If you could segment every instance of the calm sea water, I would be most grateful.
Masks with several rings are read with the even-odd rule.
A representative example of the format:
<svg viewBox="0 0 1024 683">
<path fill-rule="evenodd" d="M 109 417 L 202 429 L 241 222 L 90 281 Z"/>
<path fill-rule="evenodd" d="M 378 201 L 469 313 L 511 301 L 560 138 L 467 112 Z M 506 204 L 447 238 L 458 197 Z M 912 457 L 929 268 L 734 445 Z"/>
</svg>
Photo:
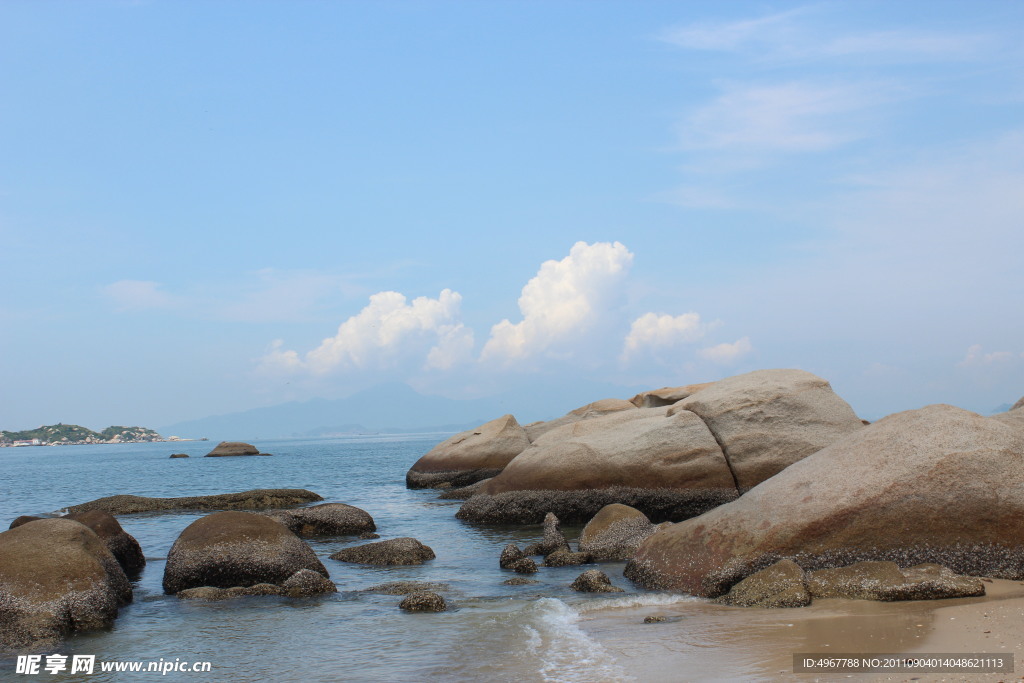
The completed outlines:
<svg viewBox="0 0 1024 683">
<path fill-rule="evenodd" d="M 201 513 L 154 513 L 119 516 L 122 526 L 141 543 L 148 564 L 135 586 L 135 601 L 123 609 L 112 630 L 76 636 L 59 648 L 62 655 L 93 654 L 100 661 L 212 661 L 212 674 L 167 674 L 162 680 L 290 681 L 535 680 L 633 680 L 626 667 L 581 628 L 582 616 L 604 607 L 672 604 L 692 599 L 640 591 L 621 576 L 623 563 L 602 563 L 601 568 L 627 593 L 608 596 L 575 594 L 568 586 L 582 568 L 543 568 L 534 576 L 539 584 L 511 587 L 501 583 L 515 574 L 498 569 L 498 556 L 507 542 L 523 544 L 540 539 L 540 527 L 479 527 L 454 519 L 461 501 L 438 501 L 436 491 L 405 489 L 404 476 L 409 466 L 446 434 L 325 439 L 264 441 L 255 444 L 274 457 L 201 458 L 214 444 L 198 442 L 0 449 L 0 529 L 21 514 L 48 514 L 95 498 L 122 493 L 165 497 L 233 492 L 256 488 L 306 488 L 321 494 L 327 502 L 344 502 L 367 510 L 374 518 L 382 539 L 409 535 L 432 547 L 438 559 L 413 567 L 373 567 L 332 561 L 327 556 L 346 546 L 365 543 L 349 537 L 309 541 L 340 590 L 337 594 L 307 599 L 252 597 L 212 603 L 180 600 L 162 593 L 161 582 L 167 553 L 179 533 Z M 443 593 L 453 609 L 439 614 L 405 614 L 396 607 L 402 597 L 360 592 L 371 585 L 398 580 L 438 581 L 450 585 Z M 154 678 L 157 674 L 96 674 L 88 676 L 44 675 L 49 679 L 94 681 Z M 0 658 L 0 679 L 30 680 L 14 674 L 14 661 Z M 168 459 L 173 452 L 188 452 L 190 459 Z M 572 542 L 580 529 L 563 529 Z"/>
</svg>

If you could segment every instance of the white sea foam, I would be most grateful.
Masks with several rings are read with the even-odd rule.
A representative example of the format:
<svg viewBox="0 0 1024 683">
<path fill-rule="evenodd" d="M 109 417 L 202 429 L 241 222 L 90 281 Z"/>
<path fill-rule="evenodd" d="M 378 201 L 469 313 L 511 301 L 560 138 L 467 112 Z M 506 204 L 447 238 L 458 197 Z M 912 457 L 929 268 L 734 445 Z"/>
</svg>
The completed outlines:
<svg viewBox="0 0 1024 683">
<path fill-rule="evenodd" d="M 614 598 L 594 599 L 576 607 L 577 611 L 582 614 L 608 609 L 623 608 L 635 608 L 651 606 L 665 606 L 685 603 L 704 602 L 701 598 L 686 595 L 654 593 L 656 594 L 632 594 Z"/>
</svg>

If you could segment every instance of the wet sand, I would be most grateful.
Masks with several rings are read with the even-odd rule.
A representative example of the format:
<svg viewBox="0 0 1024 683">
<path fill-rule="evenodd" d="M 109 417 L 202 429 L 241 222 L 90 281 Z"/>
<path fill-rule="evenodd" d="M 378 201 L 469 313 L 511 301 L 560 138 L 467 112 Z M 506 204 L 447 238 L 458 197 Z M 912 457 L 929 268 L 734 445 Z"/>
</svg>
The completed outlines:
<svg viewBox="0 0 1024 683">
<path fill-rule="evenodd" d="M 618 664 L 630 675 L 641 681 L 733 681 L 737 680 L 880 681 L 1001 681 L 1024 680 L 1024 582 L 986 579 L 986 597 L 886 603 L 850 600 L 819 600 L 807 608 L 768 610 L 724 607 L 697 600 L 679 602 L 672 605 L 599 609 L 583 613 L 578 626 L 617 660 Z M 962 653 L 1017 654 L 1014 674 L 932 674 L 916 673 L 873 674 L 827 673 L 794 674 L 793 653 Z M 645 625 L 643 618 L 656 615 L 668 617 L 669 621 Z"/>
</svg>

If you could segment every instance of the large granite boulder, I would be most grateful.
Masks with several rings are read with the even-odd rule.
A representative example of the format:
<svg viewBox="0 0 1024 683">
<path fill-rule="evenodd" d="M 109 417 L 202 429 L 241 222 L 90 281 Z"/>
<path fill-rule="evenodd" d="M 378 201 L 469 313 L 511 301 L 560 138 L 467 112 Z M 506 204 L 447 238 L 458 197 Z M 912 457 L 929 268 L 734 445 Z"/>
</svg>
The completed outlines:
<svg viewBox="0 0 1024 683">
<path fill-rule="evenodd" d="M 301 537 L 307 537 L 361 534 L 377 530 L 371 514 L 357 507 L 341 503 L 326 503 L 309 507 L 286 510 L 277 510 L 266 514 L 283 523 L 294 533 Z"/>
<path fill-rule="evenodd" d="M 892 415 L 856 431 L 762 483 L 733 502 L 689 520 L 663 528 L 644 541 L 626 568 L 626 576 L 645 586 L 716 597 L 739 580 L 783 558 L 791 558 L 806 570 L 840 567 L 864 560 L 892 560 L 903 566 L 933 561 L 958 573 L 1024 580 L 1024 432 L 953 406 L 935 405 Z"/>
<path fill-rule="evenodd" d="M 324 500 L 319 494 L 303 489 L 256 489 L 237 493 L 164 498 L 140 496 L 124 494 L 101 498 L 78 505 L 67 507 L 67 513 L 74 514 L 95 510 L 100 510 L 113 514 L 130 514 L 144 512 L 174 510 L 251 510 L 288 507 L 305 503 Z"/>
<path fill-rule="evenodd" d="M 410 537 L 401 537 L 347 548 L 330 555 L 331 559 L 348 562 L 377 565 L 412 565 L 421 564 L 425 561 L 435 559 L 435 555 L 431 548 Z"/>
<path fill-rule="evenodd" d="M 164 593 L 171 594 L 193 587 L 209 586 L 223 588 L 246 587 L 261 583 L 280 585 L 301 569 L 310 569 L 329 579 L 329 574 L 311 548 L 281 523 L 267 516 L 248 512 L 225 511 L 202 517 L 187 527 L 176 540 L 168 554 L 163 580 Z"/>
<path fill-rule="evenodd" d="M 614 503 L 604 507 L 586 524 L 579 538 L 579 550 L 590 554 L 594 560 L 625 560 L 630 558 L 644 539 L 653 534 L 656 528 L 642 512 L 626 505 Z"/>
<path fill-rule="evenodd" d="M 136 539 L 125 531 L 115 517 L 106 512 L 99 510 L 85 512 L 68 515 L 67 518 L 80 522 L 91 529 L 100 538 L 129 577 L 137 576 L 145 566 L 146 562 L 140 545 Z"/>
<path fill-rule="evenodd" d="M 772 369 L 752 372 L 721 380 L 672 405 L 669 411 L 689 411 L 700 417 L 714 435 L 730 465 L 741 493 L 778 473 L 790 465 L 864 426 L 849 405 L 835 393 L 827 381 L 808 372 L 791 369 Z"/>
<path fill-rule="evenodd" d="M 660 389 L 643 392 L 630 399 L 631 403 L 640 408 L 669 406 L 713 384 L 712 382 L 673 387 L 665 387 Z"/>
<path fill-rule="evenodd" d="M 12 651 L 55 647 L 63 638 L 73 633 L 105 628 L 112 624 L 120 607 L 132 601 L 132 589 L 128 578 L 104 543 L 91 529 L 76 521 L 60 518 L 51 518 L 33 521 L 0 534 L 0 650 Z"/>
<path fill-rule="evenodd" d="M 654 519 L 685 519 L 738 496 L 732 474 L 717 442 L 702 420 L 693 413 L 684 411 L 666 418 L 666 407 L 619 411 L 560 427 L 543 435 L 463 505 L 457 515 L 461 519 L 487 523 L 538 524 L 547 512 L 553 512 L 565 522 L 585 522 L 609 503 L 623 503 L 641 510 Z"/>
<path fill-rule="evenodd" d="M 267 453 L 262 453 L 254 446 L 250 444 L 242 442 L 234 442 L 222 441 L 204 457 L 221 457 L 271 455 Z"/>
<path fill-rule="evenodd" d="M 498 474 L 509 462 L 531 444 L 525 431 L 512 415 L 504 415 L 477 428 L 460 433 L 439 444 L 417 461 L 407 473 L 406 482 L 408 488 L 432 488 L 446 483 L 454 487 L 466 486 Z"/>
<path fill-rule="evenodd" d="M 548 421 L 530 423 L 524 427 L 532 443 L 547 433 L 560 427 L 618 412 L 635 410 L 637 406 L 630 401 L 616 398 L 610 398 L 592 402 L 574 410 L 561 417 Z"/>
<path fill-rule="evenodd" d="M 865 427 L 846 402 L 837 396 L 825 380 L 800 370 L 760 370 L 698 387 L 680 388 L 677 394 L 690 393 L 668 407 L 634 408 L 564 425 L 545 433 L 463 505 L 459 518 L 486 523 L 536 523 L 545 511 L 553 511 L 565 521 L 586 521 L 605 505 L 619 502 L 636 508 L 655 521 L 674 521 L 692 517 L 738 497 L 741 493 L 836 440 Z"/>
</svg>

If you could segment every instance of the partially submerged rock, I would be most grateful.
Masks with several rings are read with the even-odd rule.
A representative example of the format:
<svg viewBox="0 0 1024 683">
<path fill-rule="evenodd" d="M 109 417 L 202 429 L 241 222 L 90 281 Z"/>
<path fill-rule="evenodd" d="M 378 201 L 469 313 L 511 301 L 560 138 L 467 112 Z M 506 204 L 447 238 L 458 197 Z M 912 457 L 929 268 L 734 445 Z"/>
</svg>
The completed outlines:
<svg viewBox="0 0 1024 683">
<path fill-rule="evenodd" d="M 1024 486 L 1024 433 L 1004 424 L 952 406 L 936 405 L 892 415 L 853 433 L 779 473 L 736 500 L 696 518 L 661 529 L 644 541 L 626 568 L 626 576 L 644 586 L 716 597 L 744 578 L 784 557 L 792 558 L 806 570 L 840 567 L 867 560 L 892 560 L 903 567 L 933 561 L 961 574 L 1024 580 Z"/>
<path fill-rule="evenodd" d="M 318 494 L 302 489 L 257 489 L 243 492 L 200 496 L 161 498 L 127 495 L 115 495 L 68 507 L 66 512 L 73 514 L 95 510 L 102 510 L 114 515 L 169 510 L 252 510 L 289 507 L 305 503 L 324 500 Z"/>
<path fill-rule="evenodd" d="M 511 567 L 512 564 L 526 558 L 526 556 L 518 546 L 510 543 L 505 546 L 499 558 L 499 567 L 503 569 L 507 569 Z"/>
<path fill-rule="evenodd" d="M 538 569 L 536 562 L 531 558 L 524 557 L 509 564 L 507 568 L 521 574 L 529 574 L 536 573 Z"/>
<path fill-rule="evenodd" d="M 290 597 L 305 597 L 329 593 L 337 592 L 337 587 L 330 579 L 317 572 L 307 569 L 300 569 L 280 585 L 284 593 Z"/>
<path fill-rule="evenodd" d="M 228 588 L 224 588 L 209 586 L 202 586 L 183 590 L 176 593 L 176 598 L 187 600 L 218 601 L 251 596 L 282 596 L 286 593 L 283 588 L 272 584 L 260 583 L 252 586 L 240 586 Z"/>
<path fill-rule="evenodd" d="M 447 590 L 449 586 L 443 583 L 419 581 L 397 581 L 376 585 L 362 590 L 362 592 L 377 593 L 391 595 L 406 595 L 417 592 Z"/>
<path fill-rule="evenodd" d="M 261 453 L 256 447 L 251 444 L 240 442 L 234 442 L 222 441 L 204 457 L 221 457 L 244 456 L 267 456 L 272 454 L 266 453 Z"/>
<path fill-rule="evenodd" d="M 399 605 L 401 610 L 413 612 L 441 612 L 446 610 L 447 606 L 444 598 L 436 593 L 428 591 L 418 591 L 408 595 L 403 599 Z"/>
<path fill-rule="evenodd" d="M 344 535 L 354 535 L 372 532 L 376 530 L 375 522 L 370 514 L 357 507 L 341 503 L 326 503 L 309 507 L 271 512 L 267 514 L 286 525 L 291 531 L 301 537 Z"/>
<path fill-rule="evenodd" d="M 546 556 L 559 550 L 570 551 L 569 545 L 561 531 L 560 521 L 554 513 L 548 512 L 545 516 L 543 522 L 543 537 L 540 542 L 528 545 L 524 550 L 523 554 L 528 556 L 535 555 L 542 555 Z"/>
<path fill-rule="evenodd" d="M 137 540 L 123 529 L 115 517 L 106 512 L 99 510 L 92 510 L 85 512 L 71 514 L 66 517 L 79 522 L 91 529 L 101 539 L 125 572 L 130 578 L 138 575 L 145 566 L 146 562 L 143 552 Z"/>
<path fill-rule="evenodd" d="M 512 415 L 504 415 L 477 428 L 460 433 L 439 444 L 417 461 L 406 474 L 406 486 L 413 489 L 437 487 L 444 482 L 454 487 L 463 487 L 499 473 L 509 462 L 531 444 L 526 433 Z"/>
<path fill-rule="evenodd" d="M 947 568 L 933 563 L 920 564 L 902 571 L 895 562 L 881 561 L 864 561 L 845 567 L 818 570 L 810 573 L 806 584 L 813 598 L 839 598 L 887 601 L 937 599 L 980 596 L 985 594 L 984 584 L 976 577 L 959 576 Z"/>
<path fill-rule="evenodd" d="M 592 562 L 592 558 L 589 553 L 581 552 L 573 552 L 567 549 L 559 549 L 549 554 L 545 557 L 544 566 L 549 567 L 575 566 L 585 564 Z"/>
<path fill-rule="evenodd" d="M 465 500 L 476 494 L 491 478 L 487 478 L 466 486 L 451 489 L 443 491 L 438 497 L 439 499 L 452 500 Z"/>
<path fill-rule="evenodd" d="M 123 570 L 103 542 L 91 529 L 76 521 L 58 518 L 43 519 L 0 533 L 0 650 L 14 651 L 55 647 L 64 637 L 76 633 L 109 627 L 117 616 L 119 608 L 130 602 L 133 596 L 131 585 Z"/>
<path fill-rule="evenodd" d="M 377 565 L 410 565 L 421 564 L 425 561 L 435 559 L 435 555 L 431 548 L 410 537 L 402 537 L 393 539 L 346 548 L 331 555 L 331 559 L 348 562 Z"/>
<path fill-rule="evenodd" d="M 765 569 L 755 573 L 736 584 L 728 593 L 716 599 L 719 604 L 741 607 L 772 608 L 791 608 L 807 606 L 811 603 L 811 594 L 808 590 L 804 571 L 794 561 L 786 559 L 778 562 Z"/>
<path fill-rule="evenodd" d="M 171 594 L 193 587 L 209 586 L 222 588 L 245 587 L 261 583 L 280 585 L 301 569 L 309 569 L 329 579 L 329 574 L 310 547 L 279 522 L 264 515 L 234 511 L 216 513 L 200 518 L 187 527 L 174 543 L 168 555 L 163 580 L 164 593 Z"/>
<path fill-rule="evenodd" d="M 584 572 L 577 577 L 571 585 L 572 590 L 580 592 L 623 592 L 623 589 L 617 587 L 611 584 L 609 577 L 603 572 L 595 569 L 591 569 Z"/>
<path fill-rule="evenodd" d="M 579 550 L 588 553 L 596 560 L 624 560 L 632 557 L 640 543 L 655 531 L 655 525 L 640 511 L 625 505 L 615 503 L 603 507 L 584 527 L 579 540 Z"/>
<path fill-rule="evenodd" d="M 515 586 L 536 584 L 540 582 L 536 580 L 523 577 L 513 577 L 502 582 L 503 585 Z"/>
<path fill-rule="evenodd" d="M 191 457 L 187 454 L 181 453 L 170 454 L 169 458 L 172 459 L 188 458 Z"/>
</svg>

